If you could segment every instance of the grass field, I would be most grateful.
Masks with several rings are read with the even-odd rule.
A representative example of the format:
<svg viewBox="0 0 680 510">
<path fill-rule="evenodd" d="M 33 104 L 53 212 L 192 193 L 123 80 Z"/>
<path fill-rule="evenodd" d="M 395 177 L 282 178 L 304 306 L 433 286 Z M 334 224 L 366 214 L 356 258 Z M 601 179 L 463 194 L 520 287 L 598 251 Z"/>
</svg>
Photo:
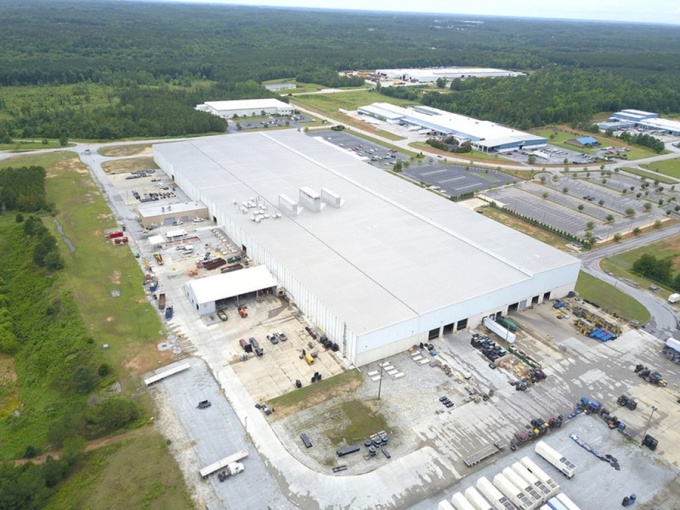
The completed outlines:
<svg viewBox="0 0 680 510">
<path fill-rule="evenodd" d="M 64 234 L 75 246 L 75 252 L 71 252 L 61 238 L 53 218 L 44 218 L 45 224 L 59 241 L 60 250 L 65 262 L 62 289 L 75 297 L 84 325 L 97 345 L 109 344 L 109 349 L 102 352 L 103 359 L 112 365 L 124 395 L 132 396 L 144 409 L 146 417 L 151 411 L 150 399 L 142 387 L 140 375 L 169 361 L 168 354 L 159 352 L 155 345 L 162 339 L 161 324 L 154 308 L 146 301 L 142 286 L 143 275 L 131 251 L 125 246 L 116 246 L 105 241 L 104 230 L 117 225 L 86 168 L 71 151 L 60 151 L 42 155 L 22 156 L 3 161 L 0 166 L 40 165 L 46 168 L 48 197 L 56 204 L 57 213 L 55 218 L 63 228 Z M 89 452 L 80 468 L 60 489 L 48 508 L 109 508 L 188 509 L 192 507 L 176 463 L 168 451 L 165 441 L 154 427 L 147 425 L 135 431 L 133 439 Z M 0 398 L 12 398 L 12 366 L 4 358 L 0 360 Z M 41 423 L 29 423 L 24 428 L 36 435 L 40 429 Z M 111 297 L 112 289 L 120 290 L 120 297 Z"/>
<path fill-rule="evenodd" d="M 674 273 L 680 272 L 680 236 L 676 236 L 626 252 L 621 253 L 609 258 L 605 259 L 601 262 L 602 269 L 610 272 L 619 277 L 627 278 L 637 282 L 641 288 L 648 288 L 651 284 L 659 285 L 646 278 L 634 274 L 630 271 L 634 262 L 642 255 L 646 253 L 651 254 L 660 259 L 671 257 L 673 261 L 672 269 Z M 661 288 L 658 295 L 666 299 L 672 292 L 669 290 Z"/>
<path fill-rule="evenodd" d="M 578 278 L 576 286 L 576 290 L 581 297 L 597 304 L 606 309 L 610 312 L 630 321 L 637 320 L 640 324 L 644 324 L 648 322 L 650 318 L 650 314 L 644 306 L 628 295 L 611 285 L 581 271 Z"/>
<path fill-rule="evenodd" d="M 152 144 L 141 144 L 127 145 L 119 145 L 102 147 L 98 151 L 99 154 L 106 157 L 120 157 L 131 156 L 150 153 L 152 149 Z"/>
<path fill-rule="evenodd" d="M 540 136 L 547 138 L 550 144 L 586 154 L 595 155 L 596 150 L 591 148 L 581 148 L 565 143 L 569 140 L 576 138 L 587 136 L 593 136 L 600 142 L 601 146 L 610 146 L 618 148 L 628 148 L 631 150 L 627 154 L 627 160 L 635 160 L 650 157 L 657 155 L 656 153 L 643 147 L 627 145 L 616 138 L 607 138 L 600 134 L 593 135 L 592 133 L 583 132 L 575 130 L 563 126 L 558 129 L 551 127 L 532 130 L 532 132 Z"/>
<path fill-rule="evenodd" d="M 676 159 L 671 159 L 653 162 L 649 164 L 640 165 L 658 173 L 668 175 L 677 179 L 680 179 L 680 158 L 674 158 Z M 661 181 L 661 177 L 654 173 L 655 178 Z M 670 182 L 674 183 L 677 181 L 671 181 L 667 180 L 661 182 Z"/>
<path fill-rule="evenodd" d="M 340 404 L 330 412 L 332 421 L 338 426 L 326 430 L 326 435 L 334 446 L 338 446 L 346 444 L 360 443 L 372 434 L 385 430 L 387 427 L 387 423 L 384 417 L 372 407 L 371 403 L 354 400 L 350 400 Z"/>
<path fill-rule="evenodd" d="M 644 177 L 653 181 L 657 179 L 660 183 L 669 184 L 677 184 L 677 181 L 668 178 L 660 174 L 649 171 L 642 170 L 638 168 L 630 167 L 622 167 L 621 170 L 642 177 Z"/>
<path fill-rule="evenodd" d="M 116 174 L 127 173 L 138 170 L 159 169 L 158 165 L 154 161 L 153 157 L 148 157 L 128 158 L 117 160 L 106 161 L 102 163 L 103 170 L 108 174 Z"/>
<path fill-rule="evenodd" d="M 0 151 L 21 152 L 36 151 L 34 150 L 49 149 L 62 148 L 58 140 L 47 140 L 47 144 L 40 140 L 33 140 L 23 139 L 14 141 L 10 144 L 4 144 L 0 143 Z M 68 144 L 68 146 L 72 146 L 74 144 Z"/>
<path fill-rule="evenodd" d="M 189 510 L 194 508 L 186 491 L 178 465 L 170 453 L 164 439 L 151 427 L 145 427 L 134 438 L 87 453 L 82 467 L 64 483 L 57 494 L 45 509 L 52 510 L 84 508 L 94 510 L 124 509 L 122 508 L 153 510 Z"/>
</svg>

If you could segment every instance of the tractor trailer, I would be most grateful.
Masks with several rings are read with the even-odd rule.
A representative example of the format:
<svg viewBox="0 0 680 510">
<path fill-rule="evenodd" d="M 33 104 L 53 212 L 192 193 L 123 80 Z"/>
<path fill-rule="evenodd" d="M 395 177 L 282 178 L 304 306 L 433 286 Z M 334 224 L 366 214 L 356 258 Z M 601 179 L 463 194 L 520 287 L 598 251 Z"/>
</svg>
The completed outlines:
<svg viewBox="0 0 680 510">
<path fill-rule="evenodd" d="M 475 510 L 474 506 L 473 506 L 461 492 L 457 492 L 451 497 L 451 502 L 456 510 Z"/>
<path fill-rule="evenodd" d="M 496 510 L 516 510 L 515 507 L 509 499 L 504 495 L 485 477 L 482 477 L 477 480 L 477 489 L 486 497 Z"/>
<path fill-rule="evenodd" d="M 669 337 L 666 341 L 664 352 L 666 358 L 676 363 L 680 364 L 680 342 L 672 337 Z"/>
<path fill-rule="evenodd" d="M 523 491 L 511 482 L 502 474 L 497 474 L 493 479 L 493 485 L 503 494 L 520 510 L 533 510 L 536 506 Z"/>
<path fill-rule="evenodd" d="M 473 487 L 468 487 L 470 488 L 466 489 L 464 494 L 476 510 L 494 510 L 492 505 L 482 496 L 478 490 Z"/>
<path fill-rule="evenodd" d="M 540 480 L 525 467 L 521 463 L 517 462 L 512 465 L 512 469 L 524 480 L 540 494 L 546 499 L 547 499 L 553 496 L 557 493 L 557 489 L 553 490 L 549 488 Z"/>
<path fill-rule="evenodd" d="M 535 449 L 536 453 L 542 457 L 556 468 L 568 478 L 572 478 L 574 475 L 576 470 L 576 466 L 560 453 L 555 450 L 544 442 L 540 441 L 536 444 Z"/>
<path fill-rule="evenodd" d="M 502 474 L 514 485 L 523 491 L 523 493 L 527 494 L 534 504 L 535 505 L 543 504 L 545 500 L 539 492 L 527 482 L 515 471 L 511 467 L 507 467 L 502 470 Z"/>
</svg>

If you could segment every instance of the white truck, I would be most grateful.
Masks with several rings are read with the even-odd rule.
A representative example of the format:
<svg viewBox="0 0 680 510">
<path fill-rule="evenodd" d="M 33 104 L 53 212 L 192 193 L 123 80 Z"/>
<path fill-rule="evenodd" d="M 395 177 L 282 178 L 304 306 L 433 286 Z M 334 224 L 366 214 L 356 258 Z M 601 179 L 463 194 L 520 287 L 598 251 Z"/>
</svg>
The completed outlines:
<svg viewBox="0 0 680 510">
<path fill-rule="evenodd" d="M 535 449 L 536 453 L 550 463 L 568 478 L 572 478 L 576 471 L 576 466 L 560 453 L 555 450 L 544 442 L 540 441 L 536 444 Z"/>
<path fill-rule="evenodd" d="M 219 471 L 220 481 L 222 481 L 229 476 L 244 472 L 244 465 L 238 462 L 238 461 L 249 456 L 247 449 L 244 449 L 235 453 L 209 465 L 199 471 L 200 474 L 203 478 L 207 478 L 211 474 Z"/>
<path fill-rule="evenodd" d="M 680 364 L 680 341 L 676 340 L 672 337 L 669 337 L 666 341 L 664 351 L 666 358 L 676 363 Z"/>
<path fill-rule="evenodd" d="M 672 293 L 668 298 L 668 302 L 674 304 L 680 302 L 680 293 Z"/>
</svg>

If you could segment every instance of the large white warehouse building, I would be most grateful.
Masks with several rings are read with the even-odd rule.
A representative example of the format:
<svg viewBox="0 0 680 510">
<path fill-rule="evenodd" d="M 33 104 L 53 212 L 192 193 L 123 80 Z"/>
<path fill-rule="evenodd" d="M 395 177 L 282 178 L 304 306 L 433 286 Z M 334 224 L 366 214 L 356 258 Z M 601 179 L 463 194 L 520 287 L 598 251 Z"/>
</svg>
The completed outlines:
<svg viewBox="0 0 680 510">
<path fill-rule="evenodd" d="M 454 68 L 413 68 L 391 69 L 377 69 L 376 74 L 391 79 L 397 79 L 405 81 L 415 81 L 419 83 L 431 83 L 437 81 L 437 79 L 444 78 L 449 80 L 459 78 L 461 79 L 473 77 L 511 77 L 524 76 L 524 73 L 500 69 L 490 68 L 452 67 Z"/>
<path fill-rule="evenodd" d="M 378 102 L 357 108 L 359 114 L 367 115 L 390 123 L 417 127 L 437 135 L 446 136 L 453 136 L 461 142 L 469 142 L 478 150 L 484 152 L 505 152 L 525 149 L 530 150 L 543 148 L 547 146 L 547 138 L 528 133 L 487 121 L 480 120 L 427 106 L 419 105 L 407 108 L 383 102 Z"/>
<path fill-rule="evenodd" d="M 279 285 L 316 326 L 339 345 L 344 355 L 358 366 L 372 362 L 442 334 L 478 325 L 483 318 L 562 296 L 573 290 L 580 266 L 579 260 L 387 173 L 381 172 L 333 145 L 292 130 L 220 136 L 154 146 L 155 161 L 191 198 L 207 205 L 211 221 L 222 226 L 228 235 L 246 250 L 250 258 L 267 267 Z"/>
<path fill-rule="evenodd" d="M 264 99 L 233 100 L 229 101 L 210 101 L 200 105 L 197 105 L 196 110 L 205 111 L 224 118 L 243 117 L 266 115 L 281 115 L 288 116 L 293 115 L 295 107 L 277 99 L 269 98 Z"/>
</svg>

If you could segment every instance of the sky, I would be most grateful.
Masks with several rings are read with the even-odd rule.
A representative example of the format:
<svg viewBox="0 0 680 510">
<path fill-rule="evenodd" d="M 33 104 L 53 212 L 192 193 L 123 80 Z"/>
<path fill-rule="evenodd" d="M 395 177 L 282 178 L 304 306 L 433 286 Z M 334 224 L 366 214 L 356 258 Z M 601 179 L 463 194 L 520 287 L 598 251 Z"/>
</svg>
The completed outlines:
<svg viewBox="0 0 680 510">
<path fill-rule="evenodd" d="M 680 25 L 680 1 L 676 0 L 516 0 L 366 0 L 186 0 L 172 0 L 188 3 L 232 4 L 258 6 L 320 8 L 433 13 L 442 13 L 466 15 L 479 15 L 568 19 L 575 19 L 673 24 Z"/>
</svg>

